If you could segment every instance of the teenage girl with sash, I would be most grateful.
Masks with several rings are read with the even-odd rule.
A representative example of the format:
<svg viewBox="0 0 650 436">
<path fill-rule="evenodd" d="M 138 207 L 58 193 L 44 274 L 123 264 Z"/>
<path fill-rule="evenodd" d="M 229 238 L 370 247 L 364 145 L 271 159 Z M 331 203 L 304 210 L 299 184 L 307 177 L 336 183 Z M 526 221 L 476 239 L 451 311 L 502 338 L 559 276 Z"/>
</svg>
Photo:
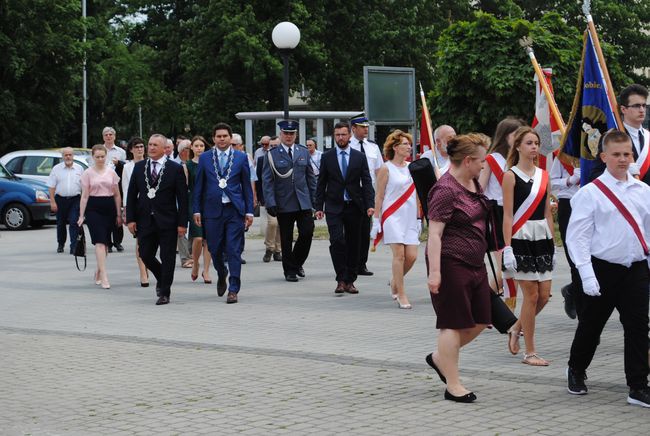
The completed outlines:
<svg viewBox="0 0 650 436">
<path fill-rule="evenodd" d="M 512 354 L 517 354 L 519 350 L 519 333 L 523 330 L 526 349 L 522 363 L 537 366 L 546 366 L 550 363 L 537 355 L 534 339 L 536 315 L 544 308 L 550 298 L 552 273 L 554 261 L 553 221 L 549 199 L 551 190 L 548 173 L 536 166 L 539 150 L 540 138 L 536 131 L 529 127 L 522 127 L 516 130 L 514 144 L 507 157 L 507 164 L 510 169 L 505 174 L 503 180 L 503 206 L 504 210 L 503 227 L 504 241 L 506 245 L 503 251 L 503 269 L 505 278 L 514 278 L 522 290 L 523 302 L 519 319 L 509 333 L 509 348 Z"/>
<path fill-rule="evenodd" d="M 496 128 L 492 144 L 486 157 L 486 162 L 480 175 L 479 182 L 486 196 L 493 204 L 495 223 L 497 235 L 497 243 L 500 248 L 504 247 L 502 228 L 503 208 L 503 194 L 502 185 L 503 177 L 507 169 L 506 158 L 514 143 L 514 132 L 520 127 L 525 125 L 523 121 L 512 117 L 508 117 L 499 122 Z M 501 275 L 501 255 L 493 255 L 492 258 L 497 260 L 497 277 L 498 283 L 491 283 L 492 288 L 496 291 L 504 290 L 506 304 L 513 310 L 516 304 L 516 287 L 513 279 L 509 279 L 504 285 Z"/>
</svg>

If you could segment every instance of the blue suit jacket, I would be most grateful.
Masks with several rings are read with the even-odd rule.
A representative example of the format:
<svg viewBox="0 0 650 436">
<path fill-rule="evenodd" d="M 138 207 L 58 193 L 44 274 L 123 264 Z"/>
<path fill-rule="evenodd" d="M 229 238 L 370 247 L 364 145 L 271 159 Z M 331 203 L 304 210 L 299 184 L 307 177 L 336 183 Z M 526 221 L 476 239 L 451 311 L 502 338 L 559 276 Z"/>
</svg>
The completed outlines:
<svg viewBox="0 0 650 436">
<path fill-rule="evenodd" d="M 253 196 L 250 178 L 250 171 L 248 159 L 245 153 L 233 150 L 232 170 L 228 179 L 226 188 L 222 190 L 219 186 L 219 181 L 214 167 L 213 153 L 217 148 L 204 152 L 199 158 L 193 193 L 193 213 L 200 213 L 203 218 L 220 218 L 223 210 L 222 193 L 226 194 L 240 215 L 253 214 Z"/>
<path fill-rule="evenodd" d="M 309 161 L 310 156 L 308 151 L 303 145 L 295 144 L 293 148 L 293 162 L 289 157 L 282 145 L 273 148 L 265 154 L 263 172 L 262 176 L 264 200 L 266 208 L 277 206 L 279 212 L 293 212 L 301 210 L 312 210 L 316 186 L 316 179 Z M 281 174 L 285 174 L 293 168 L 293 176 L 283 179 L 273 172 L 269 163 L 269 154 L 271 154 L 276 168 Z"/>
</svg>

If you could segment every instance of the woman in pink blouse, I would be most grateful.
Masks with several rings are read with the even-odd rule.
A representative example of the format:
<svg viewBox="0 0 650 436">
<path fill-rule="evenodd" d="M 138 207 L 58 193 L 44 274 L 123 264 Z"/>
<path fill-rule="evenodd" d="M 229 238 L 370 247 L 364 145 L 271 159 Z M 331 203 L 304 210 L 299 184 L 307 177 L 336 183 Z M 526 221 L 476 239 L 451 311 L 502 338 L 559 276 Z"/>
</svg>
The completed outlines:
<svg viewBox="0 0 650 436">
<path fill-rule="evenodd" d="M 106 270 L 106 259 L 111 232 L 114 227 L 122 225 L 121 215 L 117 213 L 121 207 L 121 200 L 119 190 L 119 178 L 113 169 L 109 168 L 106 164 L 107 151 L 104 145 L 99 144 L 92 147 L 92 156 L 95 164 L 83 172 L 81 178 L 82 192 L 80 204 L 80 217 L 77 224 L 81 226 L 86 220 L 92 243 L 95 247 L 95 252 L 97 263 L 97 269 L 95 273 L 95 285 L 101 285 L 105 290 L 110 288 Z"/>
</svg>

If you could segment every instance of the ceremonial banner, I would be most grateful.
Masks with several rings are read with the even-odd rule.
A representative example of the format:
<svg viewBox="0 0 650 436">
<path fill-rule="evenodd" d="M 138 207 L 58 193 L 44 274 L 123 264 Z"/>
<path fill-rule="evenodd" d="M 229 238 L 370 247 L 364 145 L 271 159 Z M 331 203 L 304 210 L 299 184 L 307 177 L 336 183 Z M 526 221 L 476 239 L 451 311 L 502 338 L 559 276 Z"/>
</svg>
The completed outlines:
<svg viewBox="0 0 650 436">
<path fill-rule="evenodd" d="M 611 99 L 606 79 L 590 32 L 585 32 L 581 66 L 579 72 L 576 92 L 566 132 L 561 141 L 561 152 L 559 157 L 563 162 L 572 166 L 581 168 L 581 185 L 586 184 L 598 152 L 598 143 L 600 136 L 610 128 L 619 128 L 616 114 L 617 106 L 616 101 Z"/>
<path fill-rule="evenodd" d="M 539 167 L 548 171 L 552 162 L 552 153 L 560 147 L 561 131 L 555 119 L 551 115 L 550 105 L 547 99 L 537 75 L 535 75 L 536 94 L 535 111 L 535 115 L 532 126 L 540 136 Z M 551 93 L 553 93 L 553 89 L 551 83 L 552 71 L 549 67 L 542 70 Z"/>
<path fill-rule="evenodd" d="M 422 112 L 420 128 L 420 146 L 418 152 L 421 154 L 428 150 L 433 149 L 430 139 L 431 135 L 430 134 L 426 116 L 425 107 L 422 107 Z"/>
</svg>

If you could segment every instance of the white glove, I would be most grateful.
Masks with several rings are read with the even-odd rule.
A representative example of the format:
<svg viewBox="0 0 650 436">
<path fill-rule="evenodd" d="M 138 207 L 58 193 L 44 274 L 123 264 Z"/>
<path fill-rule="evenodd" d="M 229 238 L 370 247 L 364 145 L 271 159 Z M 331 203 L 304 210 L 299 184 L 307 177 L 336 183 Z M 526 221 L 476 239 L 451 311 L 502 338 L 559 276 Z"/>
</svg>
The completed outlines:
<svg viewBox="0 0 650 436">
<path fill-rule="evenodd" d="M 594 297 L 601 295 L 600 291 L 600 287 L 598 281 L 595 276 L 592 265 L 590 264 L 585 264 L 579 267 L 578 268 L 579 273 L 582 280 L 583 291 L 586 295 Z"/>
<path fill-rule="evenodd" d="M 578 185 L 580 182 L 581 175 L 580 168 L 575 168 L 574 171 L 573 175 L 569 176 L 568 181 L 570 186 L 571 185 Z"/>
<path fill-rule="evenodd" d="M 556 246 L 554 249 L 554 252 L 552 260 L 552 270 L 555 271 L 556 269 L 557 260 L 558 254 L 558 249 Z"/>
<path fill-rule="evenodd" d="M 379 218 L 375 218 L 373 217 L 372 227 L 370 233 L 371 240 L 376 238 L 378 233 L 380 233 L 381 229 L 381 225 L 380 220 Z"/>
<path fill-rule="evenodd" d="M 517 263 L 511 246 L 506 246 L 503 250 L 503 264 L 506 270 L 512 272 L 516 272 L 517 267 Z"/>
<path fill-rule="evenodd" d="M 419 237 L 422 231 L 422 220 L 420 219 L 418 219 L 416 228 L 418 237 Z"/>
<path fill-rule="evenodd" d="M 640 175 L 640 169 L 638 164 L 636 163 L 631 163 L 629 167 L 628 171 L 632 176 L 636 176 Z"/>
<path fill-rule="evenodd" d="M 583 291 L 586 295 L 594 297 L 601 296 L 599 283 L 595 277 L 592 277 L 582 281 Z"/>
</svg>

